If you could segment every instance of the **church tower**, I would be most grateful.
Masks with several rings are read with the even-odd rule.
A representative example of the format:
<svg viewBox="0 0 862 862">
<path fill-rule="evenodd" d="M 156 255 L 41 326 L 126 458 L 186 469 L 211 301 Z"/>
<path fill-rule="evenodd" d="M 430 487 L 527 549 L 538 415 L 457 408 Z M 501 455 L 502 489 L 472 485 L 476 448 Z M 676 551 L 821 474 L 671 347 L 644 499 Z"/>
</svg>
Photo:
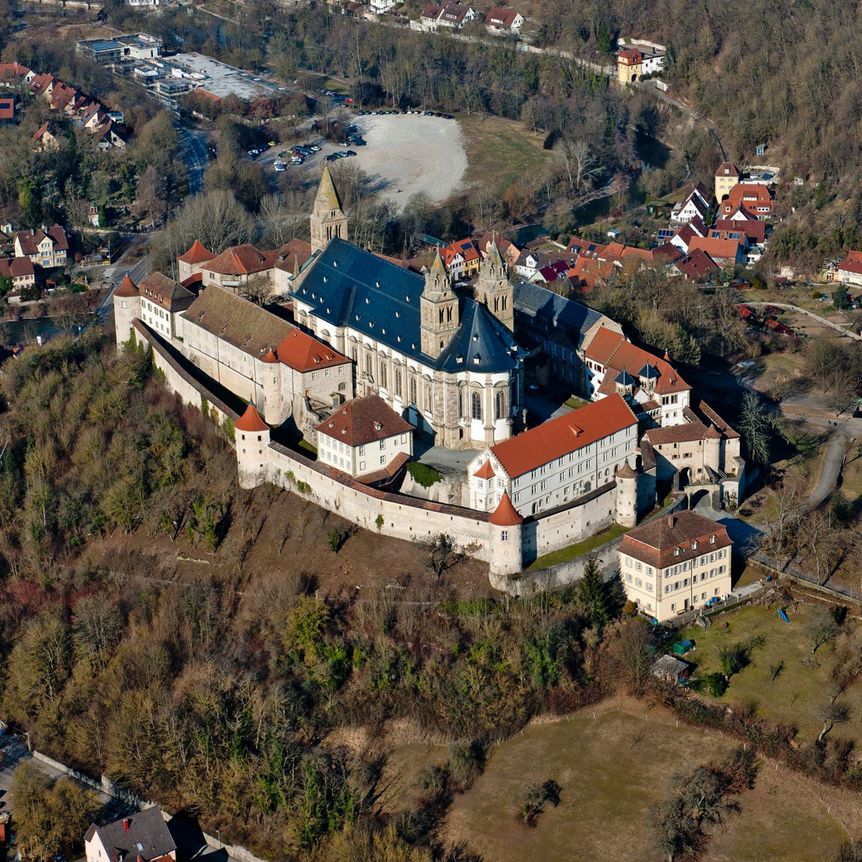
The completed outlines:
<svg viewBox="0 0 862 862">
<path fill-rule="evenodd" d="M 421 349 L 424 354 L 435 358 L 439 356 L 459 327 L 459 308 L 458 299 L 452 289 L 447 271 L 438 250 L 431 268 L 425 272 L 425 285 L 420 299 L 421 321 Z"/>
<path fill-rule="evenodd" d="M 341 201 L 331 176 L 328 166 L 324 165 L 320 183 L 315 200 L 310 220 L 310 241 L 313 252 L 324 250 L 331 240 L 337 237 L 343 240 L 348 240 L 348 219 L 343 210 Z"/>
<path fill-rule="evenodd" d="M 507 270 L 494 237 L 489 245 L 488 250 L 480 266 L 479 274 L 475 287 L 475 296 L 477 301 L 485 304 L 495 317 L 512 332 L 514 328 L 514 297 L 513 286 L 509 280 Z"/>
</svg>

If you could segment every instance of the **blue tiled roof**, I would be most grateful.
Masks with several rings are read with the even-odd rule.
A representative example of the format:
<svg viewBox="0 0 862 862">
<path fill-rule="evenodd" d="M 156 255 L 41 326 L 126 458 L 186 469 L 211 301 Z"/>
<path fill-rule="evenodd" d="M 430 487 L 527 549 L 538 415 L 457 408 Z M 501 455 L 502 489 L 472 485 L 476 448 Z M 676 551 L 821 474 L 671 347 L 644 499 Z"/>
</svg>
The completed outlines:
<svg viewBox="0 0 862 862">
<path fill-rule="evenodd" d="M 635 380 L 627 371 L 623 370 L 615 379 L 616 383 L 626 386 L 633 385 L 637 382 Z"/>
<path fill-rule="evenodd" d="M 593 325 L 603 319 L 603 315 L 581 303 L 568 299 L 541 286 L 526 281 L 515 285 L 514 292 L 515 309 L 534 318 L 541 319 L 548 330 L 559 329 L 565 330 L 577 347 L 581 349 L 584 336 Z"/>
<path fill-rule="evenodd" d="M 645 364 L 642 369 L 638 373 L 639 378 L 651 379 L 657 379 L 659 375 L 658 369 L 654 366 L 650 364 Z"/>
<path fill-rule="evenodd" d="M 510 349 L 515 343 L 511 333 L 482 305 L 469 298 L 461 300 L 461 325 L 450 343 L 437 360 L 421 353 L 420 299 L 424 286 L 424 277 L 397 266 L 336 237 L 315 259 L 302 283 L 293 293 L 298 299 L 312 308 L 315 316 L 335 326 L 347 326 L 372 338 L 394 350 L 430 366 L 448 371 L 507 371 L 515 367 L 522 353 Z"/>
</svg>

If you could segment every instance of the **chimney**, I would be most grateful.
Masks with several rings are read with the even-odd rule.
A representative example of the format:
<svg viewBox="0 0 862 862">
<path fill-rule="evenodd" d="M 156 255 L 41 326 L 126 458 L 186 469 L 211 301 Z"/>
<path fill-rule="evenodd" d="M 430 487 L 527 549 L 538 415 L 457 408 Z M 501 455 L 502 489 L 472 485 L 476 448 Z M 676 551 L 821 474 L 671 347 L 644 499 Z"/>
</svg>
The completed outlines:
<svg viewBox="0 0 862 862">
<path fill-rule="evenodd" d="M 675 523 L 675 519 L 673 515 L 669 515 L 667 519 L 667 523 L 669 527 L 673 527 Z"/>
<path fill-rule="evenodd" d="M 130 831 L 131 822 L 129 818 L 127 817 L 123 818 L 122 825 L 124 831 L 126 832 Z"/>
</svg>

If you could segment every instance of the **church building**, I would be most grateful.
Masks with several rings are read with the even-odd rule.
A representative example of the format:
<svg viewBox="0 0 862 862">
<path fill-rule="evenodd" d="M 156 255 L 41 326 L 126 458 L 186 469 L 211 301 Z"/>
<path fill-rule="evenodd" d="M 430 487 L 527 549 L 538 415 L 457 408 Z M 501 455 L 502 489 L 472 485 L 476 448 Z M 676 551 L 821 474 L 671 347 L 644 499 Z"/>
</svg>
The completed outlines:
<svg viewBox="0 0 862 862">
<path fill-rule="evenodd" d="M 329 171 L 325 166 L 311 218 L 311 243 L 315 253 L 294 284 L 291 295 L 296 323 L 354 361 L 357 395 L 377 395 L 418 429 L 435 435 L 435 444 L 455 448 L 489 446 L 513 436 L 524 405 L 524 352 L 513 335 L 514 290 L 495 244 L 482 263 L 474 293 L 456 292 L 438 252 L 431 267 L 420 276 L 347 242 L 348 222 Z"/>
</svg>

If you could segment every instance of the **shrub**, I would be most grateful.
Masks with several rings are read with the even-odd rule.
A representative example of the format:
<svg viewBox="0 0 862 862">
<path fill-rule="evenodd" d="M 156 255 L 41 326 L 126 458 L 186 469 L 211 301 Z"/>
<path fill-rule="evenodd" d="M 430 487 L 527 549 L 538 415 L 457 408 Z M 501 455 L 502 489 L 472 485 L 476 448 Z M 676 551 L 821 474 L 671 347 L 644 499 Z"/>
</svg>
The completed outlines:
<svg viewBox="0 0 862 862">
<path fill-rule="evenodd" d="M 408 462 L 407 469 L 413 479 L 421 486 L 427 488 L 442 480 L 442 475 L 434 468 L 419 462 Z"/>
<path fill-rule="evenodd" d="M 721 697 L 726 691 L 728 687 L 728 682 L 722 673 L 711 673 L 704 676 L 701 680 L 701 687 L 707 692 L 714 697 Z"/>
<path fill-rule="evenodd" d="M 561 787 L 555 780 L 549 779 L 543 783 L 529 786 L 519 809 L 519 818 L 527 827 L 534 827 L 537 823 L 539 815 L 544 811 L 545 805 L 549 803 L 556 807 L 560 804 Z"/>
</svg>

